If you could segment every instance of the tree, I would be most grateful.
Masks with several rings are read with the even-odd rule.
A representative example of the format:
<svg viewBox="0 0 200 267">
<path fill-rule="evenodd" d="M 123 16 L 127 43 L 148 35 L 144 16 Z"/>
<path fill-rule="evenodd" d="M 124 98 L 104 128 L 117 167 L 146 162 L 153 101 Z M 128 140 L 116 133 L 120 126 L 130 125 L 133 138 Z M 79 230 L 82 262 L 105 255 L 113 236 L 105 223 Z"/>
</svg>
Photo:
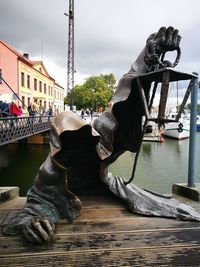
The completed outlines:
<svg viewBox="0 0 200 267">
<path fill-rule="evenodd" d="M 116 81 L 114 76 L 112 73 L 104 75 L 102 74 L 98 76 L 92 76 L 86 79 L 84 83 L 81 85 L 76 85 L 72 91 L 68 93 L 67 97 L 65 98 L 65 102 L 72 106 L 72 101 L 74 105 L 76 105 L 77 109 L 88 108 L 93 109 L 93 111 L 97 111 L 101 108 L 105 108 L 111 99 L 114 92 Z"/>
</svg>

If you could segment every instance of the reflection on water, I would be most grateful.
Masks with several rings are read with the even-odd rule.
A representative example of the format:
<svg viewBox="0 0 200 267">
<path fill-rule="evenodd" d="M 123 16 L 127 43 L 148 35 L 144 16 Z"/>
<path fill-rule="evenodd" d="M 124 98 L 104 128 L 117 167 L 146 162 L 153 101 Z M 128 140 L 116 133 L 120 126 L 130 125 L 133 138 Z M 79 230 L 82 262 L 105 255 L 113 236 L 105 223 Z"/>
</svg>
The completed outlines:
<svg viewBox="0 0 200 267">
<path fill-rule="evenodd" d="M 188 176 L 188 159 L 189 143 L 189 139 L 179 141 L 167 139 L 165 143 L 149 142 L 143 143 L 139 158 L 134 180 L 133 181 L 134 183 L 143 187 L 149 189 L 164 193 L 171 192 L 172 184 L 174 183 L 187 182 Z M 131 176 L 133 166 L 134 156 L 132 153 L 126 152 L 116 162 L 112 164 L 109 169 L 114 175 L 118 175 L 128 180 Z M 195 182 L 200 183 L 200 133 L 197 133 L 196 144 L 196 173 Z"/>
<path fill-rule="evenodd" d="M 143 143 L 136 170 L 135 177 L 133 182 L 136 184 L 149 189 L 164 193 L 171 192 L 172 184 L 176 182 L 187 182 L 188 170 L 188 160 L 189 140 L 176 141 L 174 140 L 166 139 L 166 142 L 162 144 L 155 142 L 147 142 Z M 38 169 L 45 159 L 49 151 L 49 145 L 39 145 L 13 144 L 1 147 L 0 148 L 0 186 L 20 186 L 20 196 L 25 195 L 33 180 L 38 170 Z M 114 163 L 110 166 L 109 171 L 116 175 L 129 179 L 133 168 L 134 154 L 126 152 Z M 200 183 L 200 132 L 197 133 L 196 160 L 196 173 L 195 182 Z"/>
<path fill-rule="evenodd" d="M 36 174 L 38 169 L 47 156 L 49 149 L 49 145 L 35 145 L 19 144 L 21 145 L 12 144 L 0 147 L 0 186 L 20 186 L 20 195 L 23 196 L 26 194 L 27 190 L 30 186 Z"/>
</svg>

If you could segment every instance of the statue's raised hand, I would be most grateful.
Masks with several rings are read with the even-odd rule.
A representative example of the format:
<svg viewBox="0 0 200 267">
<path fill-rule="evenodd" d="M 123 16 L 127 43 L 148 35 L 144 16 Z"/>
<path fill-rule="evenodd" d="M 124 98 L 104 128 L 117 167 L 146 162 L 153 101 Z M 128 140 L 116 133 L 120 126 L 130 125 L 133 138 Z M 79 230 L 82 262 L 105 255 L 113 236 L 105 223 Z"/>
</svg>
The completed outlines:
<svg viewBox="0 0 200 267">
<path fill-rule="evenodd" d="M 167 27 L 161 27 L 157 33 L 155 33 L 151 34 L 147 40 L 145 50 L 144 60 L 146 65 L 147 65 L 149 71 L 157 69 L 161 67 L 174 67 L 178 64 L 180 57 L 181 53 L 179 45 L 180 43 L 181 37 L 179 34 L 178 30 L 170 26 L 171 27 L 165 28 Z M 165 53 L 169 51 L 177 51 L 177 55 L 175 60 L 174 63 L 172 63 L 168 61 L 164 61 Z"/>
</svg>

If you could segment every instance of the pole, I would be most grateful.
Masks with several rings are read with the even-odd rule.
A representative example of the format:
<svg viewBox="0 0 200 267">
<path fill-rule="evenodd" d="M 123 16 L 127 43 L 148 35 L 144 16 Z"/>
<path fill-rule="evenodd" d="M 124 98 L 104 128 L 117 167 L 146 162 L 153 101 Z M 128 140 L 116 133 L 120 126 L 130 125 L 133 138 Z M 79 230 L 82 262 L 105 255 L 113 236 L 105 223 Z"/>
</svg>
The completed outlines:
<svg viewBox="0 0 200 267">
<path fill-rule="evenodd" d="M 0 69 L 0 84 L 2 84 L 2 69 Z"/>
<path fill-rule="evenodd" d="M 199 87 L 198 84 L 199 84 L 198 77 L 192 79 L 194 79 L 194 86 L 191 93 L 191 105 L 190 124 L 190 134 L 189 145 L 189 149 L 188 176 L 188 187 L 194 187 L 195 185 L 194 179 L 195 173 L 195 156 L 196 138 L 196 129 L 197 111 L 197 106 L 198 88 Z M 193 74 L 198 75 L 197 73 L 193 73 Z"/>
<path fill-rule="evenodd" d="M 27 110 L 28 110 L 28 108 L 20 98 L 9 85 L 4 79 L 1 75 L 0 77 L 0 81 L 1 79 L 13 93 L 18 99 Z"/>
<path fill-rule="evenodd" d="M 165 113 L 167 100 L 169 87 L 170 79 L 170 71 L 166 71 L 163 73 L 162 84 L 160 98 L 159 108 L 158 117 L 158 121 L 162 122 L 163 121 L 165 117 Z"/>
</svg>

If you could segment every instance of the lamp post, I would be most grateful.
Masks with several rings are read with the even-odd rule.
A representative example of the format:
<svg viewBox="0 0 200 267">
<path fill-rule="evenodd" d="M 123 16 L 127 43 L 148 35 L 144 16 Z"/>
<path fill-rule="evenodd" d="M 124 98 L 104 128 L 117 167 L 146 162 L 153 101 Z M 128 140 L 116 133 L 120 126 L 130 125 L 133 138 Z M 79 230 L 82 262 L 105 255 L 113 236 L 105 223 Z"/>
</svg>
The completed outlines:
<svg viewBox="0 0 200 267">
<path fill-rule="evenodd" d="M 188 186 L 190 187 L 194 187 L 195 185 L 194 176 L 195 178 L 195 166 L 196 168 L 195 157 L 196 139 L 196 129 L 197 111 L 197 101 L 199 84 L 198 77 L 196 77 L 194 81 L 194 86 L 191 93 L 191 106 L 190 125 L 190 131 L 189 150 L 189 156 L 188 175 Z M 197 73 L 193 73 L 193 74 L 198 75 Z"/>
</svg>

